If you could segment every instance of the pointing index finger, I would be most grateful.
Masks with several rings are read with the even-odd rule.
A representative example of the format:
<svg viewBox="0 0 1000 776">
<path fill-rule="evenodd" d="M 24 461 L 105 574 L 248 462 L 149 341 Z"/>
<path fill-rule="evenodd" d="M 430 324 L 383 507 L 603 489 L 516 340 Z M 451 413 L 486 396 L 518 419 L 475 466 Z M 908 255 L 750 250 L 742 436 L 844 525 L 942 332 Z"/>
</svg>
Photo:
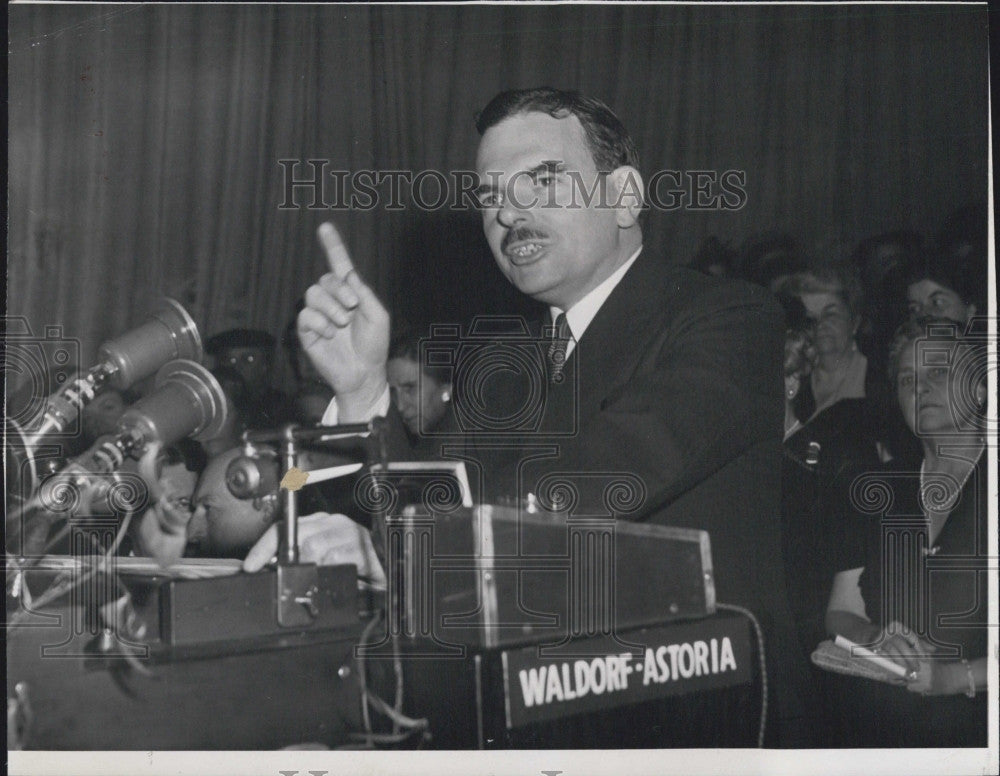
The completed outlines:
<svg viewBox="0 0 1000 776">
<path fill-rule="evenodd" d="M 342 281 L 346 279 L 347 275 L 355 269 L 346 248 L 337 230 L 331 222 L 323 222 L 318 229 L 318 237 L 327 257 L 329 266 L 335 277 Z"/>
</svg>

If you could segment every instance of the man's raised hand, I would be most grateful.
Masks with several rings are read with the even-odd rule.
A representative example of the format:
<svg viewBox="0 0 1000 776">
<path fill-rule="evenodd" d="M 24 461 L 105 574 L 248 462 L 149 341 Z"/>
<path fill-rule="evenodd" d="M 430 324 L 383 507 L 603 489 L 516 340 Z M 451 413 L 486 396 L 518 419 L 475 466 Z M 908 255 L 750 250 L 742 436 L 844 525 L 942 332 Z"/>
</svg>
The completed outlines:
<svg viewBox="0 0 1000 776">
<path fill-rule="evenodd" d="M 318 230 L 318 237 L 327 257 L 331 272 L 324 274 L 305 294 L 305 307 L 298 316 L 297 329 L 304 349 L 321 375 L 331 384 L 337 396 L 339 418 L 342 423 L 368 419 L 365 414 L 386 390 L 386 362 L 388 353 L 390 324 L 389 315 L 374 293 L 360 278 L 335 227 L 329 223 L 322 223 Z"/>
</svg>

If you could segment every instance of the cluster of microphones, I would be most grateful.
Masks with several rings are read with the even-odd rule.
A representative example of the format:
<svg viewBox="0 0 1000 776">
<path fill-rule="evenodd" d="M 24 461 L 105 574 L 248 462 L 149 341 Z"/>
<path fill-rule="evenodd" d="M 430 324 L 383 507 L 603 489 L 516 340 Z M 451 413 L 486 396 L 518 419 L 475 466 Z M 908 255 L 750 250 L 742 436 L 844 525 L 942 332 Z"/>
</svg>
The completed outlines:
<svg viewBox="0 0 1000 776">
<path fill-rule="evenodd" d="M 130 460 L 138 462 L 150 453 L 189 438 L 202 442 L 213 438 L 226 422 L 227 400 L 217 380 L 200 362 L 204 352 L 196 324 L 181 305 L 167 298 L 142 325 L 100 346 L 97 365 L 69 380 L 46 400 L 34 417 L 20 423 L 8 417 L 5 429 L 6 484 L 8 508 L 15 506 L 23 515 L 48 502 L 52 493 L 74 486 L 94 498 L 114 484 L 116 474 Z M 61 441 L 77 426 L 84 409 L 106 385 L 122 391 L 155 374 L 153 390 L 124 411 L 114 432 L 100 437 L 88 450 L 68 460 L 45 455 L 48 450 L 59 449 Z"/>
</svg>

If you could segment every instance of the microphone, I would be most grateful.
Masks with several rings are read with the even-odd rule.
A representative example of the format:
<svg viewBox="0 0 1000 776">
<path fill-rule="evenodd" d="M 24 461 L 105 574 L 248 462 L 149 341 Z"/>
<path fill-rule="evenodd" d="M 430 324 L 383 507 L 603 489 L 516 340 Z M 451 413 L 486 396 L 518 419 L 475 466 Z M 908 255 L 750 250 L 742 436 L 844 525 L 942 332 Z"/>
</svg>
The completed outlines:
<svg viewBox="0 0 1000 776">
<path fill-rule="evenodd" d="M 58 473 L 43 481 L 38 491 L 38 501 L 43 504 L 56 502 L 66 492 L 102 491 L 129 458 L 139 460 L 138 470 L 148 490 L 148 501 L 155 509 L 164 495 L 158 483 L 156 459 L 161 449 L 188 437 L 202 441 L 213 438 L 225 423 L 228 410 L 224 392 L 214 376 L 201 365 L 191 361 L 177 360 L 164 365 L 156 376 L 155 391 L 133 405 L 119 419 L 116 433 L 103 437 L 85 453 L 73 459 Z M 190 516 L 160 509 L 157 529 L 163 534 L 182 537 Z"/>
<path fill-rule="evenodd" d="M 166 364 L 156 376 L 157 389 L 149 396 L 130 407 L 119 420 L 119 429 L 131 438 L 143 439 L 145 449 L 139 461 L 139 471 L 149 486 L 152 506 L 143 517 L 138 533 L 141 545 L 163 566 L 169 565 L 182 556 L 186 542 L 186 530 L 192 514 L 169 505 L 159 484 L 155 466 L 156 457 L 161 448 L 187 437 L 206 442 L 220 433 L 227 419 L 228 407 L 224 392 L 215 377 L 201 365 L 190 361 L 178 360 Z"/>
<path fill-rule="evenodd" d="M 236 499 L 245 500 L 265 497 L 277 493 L 279 486 L 278 463 L 277 456 L 273 452 L 253 450 L 252 452 L 246 451 L 232 460 L 228 466 L 225 475 L 225 481 L 229 491 Z M 266 454 L 267 460 L 261 457 Z"/>
<path fill-rule="evenodd" d="M 156 459 L 161 449 L 187 437 L 206 442 L 218 435 L 226 422 L 228 407 L 224 392 L 215 377 L 201 365 L 191 361 L 177 360 L 164 365 L 157 374 L 154 392 L 128 408 L 118 421 L 118 435 L 113 441 L 104 443 L 85 460 L 78 463 L 91 472 L 119 467 L 126 456 L 139 459 L 138 469 L 148 489 L 150 506 L 139 525 L 138 537 L 144 550 L 165 566 L 180 558 L 186 543 L 186 529 L 192 514 L 170 505 L 159 483 L 156 468 Z"/>
<path fill-rule="evenodd" d="M 27 481 L 17 477 L 18 489 L 33 493 L 38 483 L 38 472 L 35 462 L 36 452 L 42 445 L 59 443 L 59 437 L 74 433 L 82 408 L 92 401 L 103 385 L 107 384 L 122 390 L 151 375 L 171 360 L 200 361 L 203 354 L 202 342 L 195 323 L 179 303 L 171 299 L 164 299 L 145 324 L 101 345 L 98 351 L 100 361 L 86 372 L 70 380 L 59 390 L 48 397 L 43 408 L 25 423 L 7 422 L 5 445 L 9 458 L 15 458 L 22 464 L 19 468 L 27 474 Z"/>
<path fill-rule="evenodd" d="M 128 458 L 139 459 L 145 456 L 152 447 L 158 450 L 189 437 L 202 441 L 210 439 L 219 433 L 226 420 L 228 408 L 222 388 L 212 374 L 201 365 L 191 361 L 177 360 L 164 365 L 157 375 L 154 391 L 127 409 L 118 420 L 116 433 L 101 437 L 89 450 L 72 460 L 54 476 L 76 475 L 83 477 L 108 474 L 117 471 Z"/>
<path fill-rule="evenodd" d="M 123 390 L 154 373 L 165 364 L 173 360 L 200 361 L 203 354 L 202 342 L 196 325 L 184 308 L 176 301 L 165 297 L 160 307 L 152 312 L 150 319 L 143 325 L 101 345 L 98 352 L 102 367 L 107 371 L 109 383 L 114 387 Z"/>
<path fill-rule="evenodd" d="M 200 441 L 212 439 L 220 433 L 227 419 L 228 407 L 224 392 L 215 377 L 202 365 L 190 360 L 175 360 L 163 366 L 157 374 L 154 391 L 125 410 L 118 422 L 119 433 L 144 442 L 158 441 L 162 446 L 167 446 L 187 437 Z"/>
<path fill-rule="evenodd" d="M 96 498 L 113 500 L 115 511 L 123 509 L 130 513 L 150 504 L 139 528 L 144 548 L 165 566 L 183 554 L 186 528 L 191 516 L 189 512 L 169 505 L 160 486 L 156 463 L 160 450 L 187 437 L 205 441 L 219 434 L 226 421 L 228 410 L 225 394 L 215 377 L 199 363 L 177 359 L 164 365 L 156 375 L 154 391 L 127 409 L 119 419 L 115 433 L 101 438 L 87 451 L 32 488 L 34 495 L 15 508 L 14 528 L 38 506 L 52 512 L 72 513 L 81 506 L 92 507 Z M 139 477 L 120 470 L 128 459 L 137 459 Z M 8 477 L 13 456 L 7 455 Z M 7 525 L 11 527 L 11 516 L 8 512 Z"/>
</svg>

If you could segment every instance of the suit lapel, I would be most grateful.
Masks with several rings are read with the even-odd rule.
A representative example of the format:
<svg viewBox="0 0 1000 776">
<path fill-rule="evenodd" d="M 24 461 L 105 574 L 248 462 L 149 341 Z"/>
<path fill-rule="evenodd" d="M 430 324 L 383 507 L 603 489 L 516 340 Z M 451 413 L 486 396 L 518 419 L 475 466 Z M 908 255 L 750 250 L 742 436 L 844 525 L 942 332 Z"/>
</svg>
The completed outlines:
<svg viewBox="0 0 1000 776">
<path fill-rule="evenodd" d="M 660 327 L 652 325 L 656 318 L 663 315 L 664 286 L 671 273 L 671 268 L 664 266 L 644 252 L 637 259 L 598 312 L 576 345 L 571 358 L 576 361 L 581 415 L 598 410 L 601 402 L 618 383 L 624 381 L 634 370 L 644 350 L 644 344 Z"/>
</svg>

